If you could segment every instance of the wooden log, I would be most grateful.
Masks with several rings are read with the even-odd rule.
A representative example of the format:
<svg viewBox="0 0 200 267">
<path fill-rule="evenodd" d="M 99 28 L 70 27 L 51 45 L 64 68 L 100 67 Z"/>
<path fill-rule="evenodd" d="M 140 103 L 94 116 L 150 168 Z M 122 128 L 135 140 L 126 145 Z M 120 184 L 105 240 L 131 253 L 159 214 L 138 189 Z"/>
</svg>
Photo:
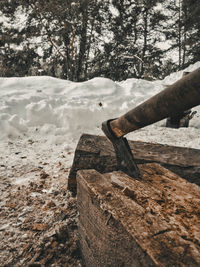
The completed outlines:
<svg viewBox="0 0 200 267">
<path fill-rule="evenodd" d="M 137 164 L 149 163 L 153 162 L 158 163 L 182 177 L 186 179 L 190 182 L 200 185 L 200 150 L 194 149 L 149 143 L 134 141 L 129 141 L 129 144 L 134 155 Z M 112 144 L 103 136 L 97 136 L 93 135 L 83 134 L 80 139 L 77 146 L 75 153 L 73 164 L 69 174 L 68 181 L 68 189 L 76 194 L 76 174 L 78 170 L 85 169 L 94 169 L 101 173 L 111 172 L 117 170 L 117 166 L 115 154 Z"/>
<path fill-rule="evenodd" d="M 143 175 L 142 180 L 136 180 L 121 172 L 116 172 L 101 174 L 94 170 L 82 170 L 78 172 L 77 179 L 78 187 L 77 192 L 77 196 L 79 216 L 78 229 L 80 240 L 80 245 L 84 261 L 87 267 L 112 266 L 118 267 L 151 266 L 181 266 L 185 267 L 200 266 L 200 188 L 196 185 L 190 183 L 173 173 L 159 165 L 153 164 L 140 165 L 140 169 Z"/>
</svg>

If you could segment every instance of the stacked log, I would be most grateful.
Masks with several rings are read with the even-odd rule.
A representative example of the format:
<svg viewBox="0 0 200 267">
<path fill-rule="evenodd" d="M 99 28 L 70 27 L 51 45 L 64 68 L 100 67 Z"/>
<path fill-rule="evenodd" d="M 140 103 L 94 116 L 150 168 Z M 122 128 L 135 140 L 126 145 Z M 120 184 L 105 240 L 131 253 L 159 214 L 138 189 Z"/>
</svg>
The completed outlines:
<svg viewBox="0 0 200 267">
<path fill-rule="evenodd" d="M 78 228 L 80 240 L 80 244 L 83 257 L 86 267 L 113 266 L 117 267 L 150 266 L 200 266 L 200 190 L 199 186 L 190 183 L 170 171 L 155 163 L 138 165 L 143 177 L 139 180 L 134 179 L 119 171 L 101 174 L 95 170 L 82 170 L 78 171 L 77 180 L 77 195 L 79 215 L 79 224 Z"/>
<path fill-rule="evenodd" d="M 200 150 L 188 148 L 171 146 L 158 144 L 141 142 L 137 141 L 129 141 L 130 146 L 137 164 L 152 163 L 158 163 L 169 170 L 170 170 L 192 183 L 197 183 L 195 184 L 200 185 Z M 101 173 L 111 172 L 117 170 L 117 164 L 114 150 L 112 145 L 105 137 L 85 134 L 83 134 L 80 139 L 76 149 L 75 154 L 74 160 L 68 179 L 68 189 L 74 193 L 76 193 L 76 174 L 78 170 L 87 169 L 94 169 Z"/>
</svg>

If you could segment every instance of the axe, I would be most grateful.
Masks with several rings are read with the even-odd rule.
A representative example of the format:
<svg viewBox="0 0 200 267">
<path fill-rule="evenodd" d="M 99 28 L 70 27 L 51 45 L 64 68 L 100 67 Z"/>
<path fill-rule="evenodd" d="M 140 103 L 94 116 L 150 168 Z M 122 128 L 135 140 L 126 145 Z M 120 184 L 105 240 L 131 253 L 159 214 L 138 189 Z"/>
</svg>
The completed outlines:
<svg viewBox="0 0 200 267">
<path fill-rule="evenodd" d="M 109 120 L 102 123 L 102 129 L 107 138 L 112 142 L 116 155 L 117 162 L 119 171 L 121 170 L 130 176 L 134 178 L 139 179 L 141 176 L 139 169 L 137 165 L 134 161 L 134 157 L 127 140 L 124 136 L 125 135 L 131 132 L 152 124 L 175 114 L 182 114 L 186 110 L 190 109 L 200 104 L 200 67 L 194 71 L 183 77 L 179 80 L 162 91 L 118 118 Z"/>
</svg>

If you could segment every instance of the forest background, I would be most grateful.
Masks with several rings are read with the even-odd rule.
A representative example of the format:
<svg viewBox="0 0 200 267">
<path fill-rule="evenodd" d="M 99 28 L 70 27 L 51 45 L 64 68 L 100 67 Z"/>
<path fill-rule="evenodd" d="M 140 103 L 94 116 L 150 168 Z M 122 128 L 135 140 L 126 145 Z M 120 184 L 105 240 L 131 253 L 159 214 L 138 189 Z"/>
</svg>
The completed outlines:
<svg viewBox="0 0 200 267">
<path fill-rule="evenodd" d="M 73 81 L 84 81 L 98 76 L 109 78 L 116 81 L 120 81 L 129 78 L 161 79 L 172 72 L 183 69 L 200 60 L 200 7 L 199 0 L 97 0 L 1 0 L 0 5 L 0 77 L 18 77 L 47 75 Z"/>
</svg>

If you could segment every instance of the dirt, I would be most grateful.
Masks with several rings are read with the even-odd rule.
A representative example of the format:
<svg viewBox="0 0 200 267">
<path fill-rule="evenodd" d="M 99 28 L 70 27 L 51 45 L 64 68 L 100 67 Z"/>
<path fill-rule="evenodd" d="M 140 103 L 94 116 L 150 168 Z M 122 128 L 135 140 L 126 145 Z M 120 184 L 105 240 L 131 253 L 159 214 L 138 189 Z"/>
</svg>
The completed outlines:
<svg viewBox="0 0 200 267">
<path fill-rule="evenodd" d="M 77 233 L 77 204 L 76 200 L 67 190 L 67 179 L 69 169 L 64 167 L 61 161 L 56 166 L 57 170 L 56 175 L 51 169 L 48 162 L 43 160 L 36 166 L 30 161 L 23 164 L 23 160 L 27 157 L 22 155 L 20 163 L 15 162 L 13 166 L 7 154 L 7 161 L 1 159 L 0 166 L 0 266 L 6 267 L 17 266 L 35 267 L 44 266 L 76 266 L 80 267 L 82 266 Z M 48 169 L 44 167 L 48 165 Z"/>
</svg>

